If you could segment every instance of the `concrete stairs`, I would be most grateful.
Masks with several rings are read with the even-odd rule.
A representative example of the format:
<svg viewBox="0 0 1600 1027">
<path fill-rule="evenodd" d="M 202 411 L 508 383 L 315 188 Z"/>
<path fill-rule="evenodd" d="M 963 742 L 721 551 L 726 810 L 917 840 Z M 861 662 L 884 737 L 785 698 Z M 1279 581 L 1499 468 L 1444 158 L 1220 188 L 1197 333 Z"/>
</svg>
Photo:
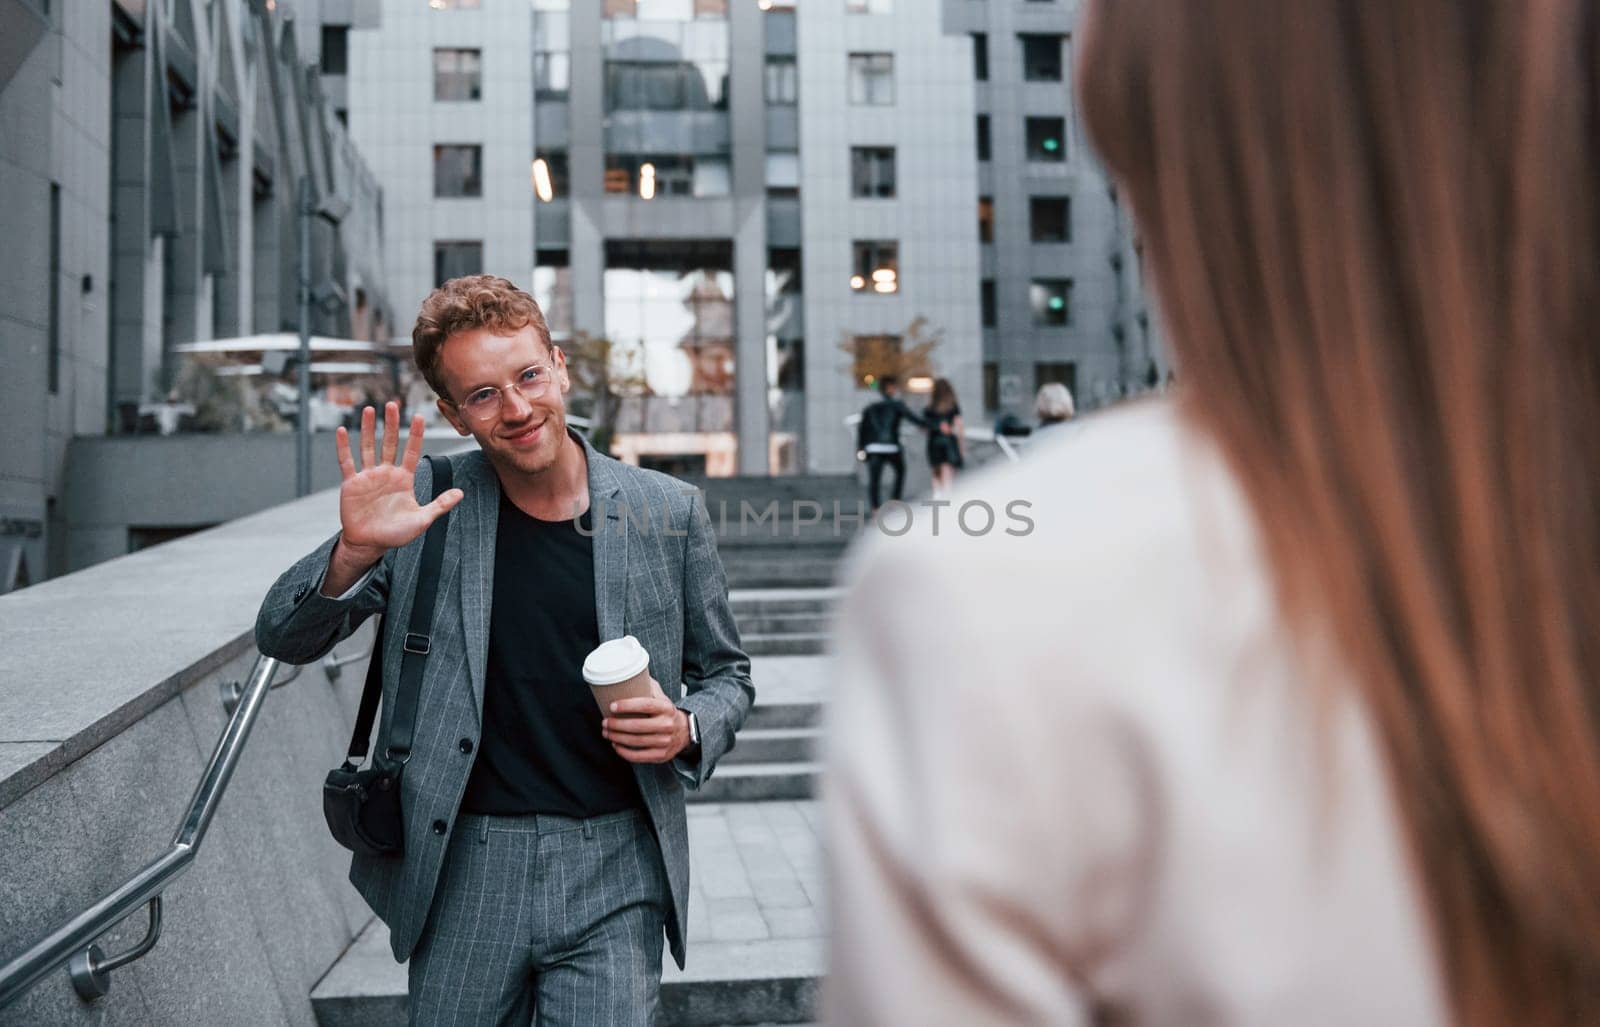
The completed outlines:
<svg viewBox="0 0 1600 1027">
<path fill-rule="evenodd" d="M 846 476 L 801 476 L 781 478 L 736 478 L 708 479 L 696 483 L 704 489 L 706 508 L 719 539 L 719 547 L 731 590 L 770 588 L 816 588 L 834 585 L 839 561 L 851 540 L 864 528 L 864 494 L 854 478 Z"/>
<path fill-rule="evenodd" d="M 739 735 L 734 749 L 717 767 L 712 778 L 687 796 L 690 803 L 750 802 L 814 798 L 820 767 L 815 761 L 820 732 L 821 704 L 796 702 L 792 703 L 757 704 Z"/>
</svg>

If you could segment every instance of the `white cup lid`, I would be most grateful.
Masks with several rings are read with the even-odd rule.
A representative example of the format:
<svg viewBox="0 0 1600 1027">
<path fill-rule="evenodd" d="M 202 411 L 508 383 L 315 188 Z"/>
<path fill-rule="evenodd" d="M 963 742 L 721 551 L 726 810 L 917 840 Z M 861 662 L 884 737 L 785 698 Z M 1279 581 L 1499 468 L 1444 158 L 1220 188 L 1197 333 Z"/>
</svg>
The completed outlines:
<svg viewBox="0 0 1600 1027">
<path fill-rule="evenodd" d="M 604 642 L 589 654 L 583 665 L 583 677 L 588 684 L 601 686 L 618 684 L 631 678 L 649 666 L 649 654 L 633 635 L 625 635 L 620 638 Z"/>
</svg>

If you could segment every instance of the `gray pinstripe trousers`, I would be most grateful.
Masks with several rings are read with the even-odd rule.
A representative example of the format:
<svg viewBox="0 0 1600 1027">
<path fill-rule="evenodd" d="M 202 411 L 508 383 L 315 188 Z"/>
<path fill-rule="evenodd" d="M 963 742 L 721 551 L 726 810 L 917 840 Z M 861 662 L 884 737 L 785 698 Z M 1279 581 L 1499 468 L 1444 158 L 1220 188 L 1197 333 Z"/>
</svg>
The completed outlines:
<svg viewBox="0 0 1600 1027">
<path fill-rule="evenodd" d="M 426 925 L 409 964 L 410 1023 L 414 1025 L 506 1025 L 554 1027 L 650 1027 L 659 995 L 668 886 L 658 845 L 643 811 L 631 811 L 583 820 L 541 815 L 503 817 L 463 814 L 457 819 Z"/>
</svg>

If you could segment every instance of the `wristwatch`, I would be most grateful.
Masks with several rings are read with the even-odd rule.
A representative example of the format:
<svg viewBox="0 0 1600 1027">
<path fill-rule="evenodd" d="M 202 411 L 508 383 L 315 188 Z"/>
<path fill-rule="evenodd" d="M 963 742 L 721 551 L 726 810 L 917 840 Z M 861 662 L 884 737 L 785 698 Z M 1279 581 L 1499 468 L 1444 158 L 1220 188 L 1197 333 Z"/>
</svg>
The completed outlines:
<svg viewBox="0 0 1600 1027">
<path fill-rule="evenodd" d="M 694 712 L 678 707 L 681 711 L 685 713 L 688 721 L 690 737 L 690 742 L 689 749 L 698 750 L 701 743 L 701 739 L 697 716 Z"/>
</svg>

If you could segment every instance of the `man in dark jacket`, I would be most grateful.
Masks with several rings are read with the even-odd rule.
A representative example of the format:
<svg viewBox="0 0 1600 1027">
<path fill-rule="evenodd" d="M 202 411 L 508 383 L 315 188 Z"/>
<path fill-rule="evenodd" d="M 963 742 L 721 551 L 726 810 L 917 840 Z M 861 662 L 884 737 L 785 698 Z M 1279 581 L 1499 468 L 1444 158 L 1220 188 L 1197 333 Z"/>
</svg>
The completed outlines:
<svg viewBox="0 0 1600 1027">
<path fill-rule="evenodd" d="M 897 501 L 901 499 L 905 474 L 904 452 L 900 440 L 901 421 L 908 420 L 922 428 L 925 422 L 898 398 L 898 380 L 892 376 L 884 376 L 879 382 L 881 397 L 863 410 L 857 429 L 858 458 L 867 462 L 870 507 L 874 512 L 881 506 L 881 478 L 886 465 L 894 470 L 892 498 Z"/>
</svg>

